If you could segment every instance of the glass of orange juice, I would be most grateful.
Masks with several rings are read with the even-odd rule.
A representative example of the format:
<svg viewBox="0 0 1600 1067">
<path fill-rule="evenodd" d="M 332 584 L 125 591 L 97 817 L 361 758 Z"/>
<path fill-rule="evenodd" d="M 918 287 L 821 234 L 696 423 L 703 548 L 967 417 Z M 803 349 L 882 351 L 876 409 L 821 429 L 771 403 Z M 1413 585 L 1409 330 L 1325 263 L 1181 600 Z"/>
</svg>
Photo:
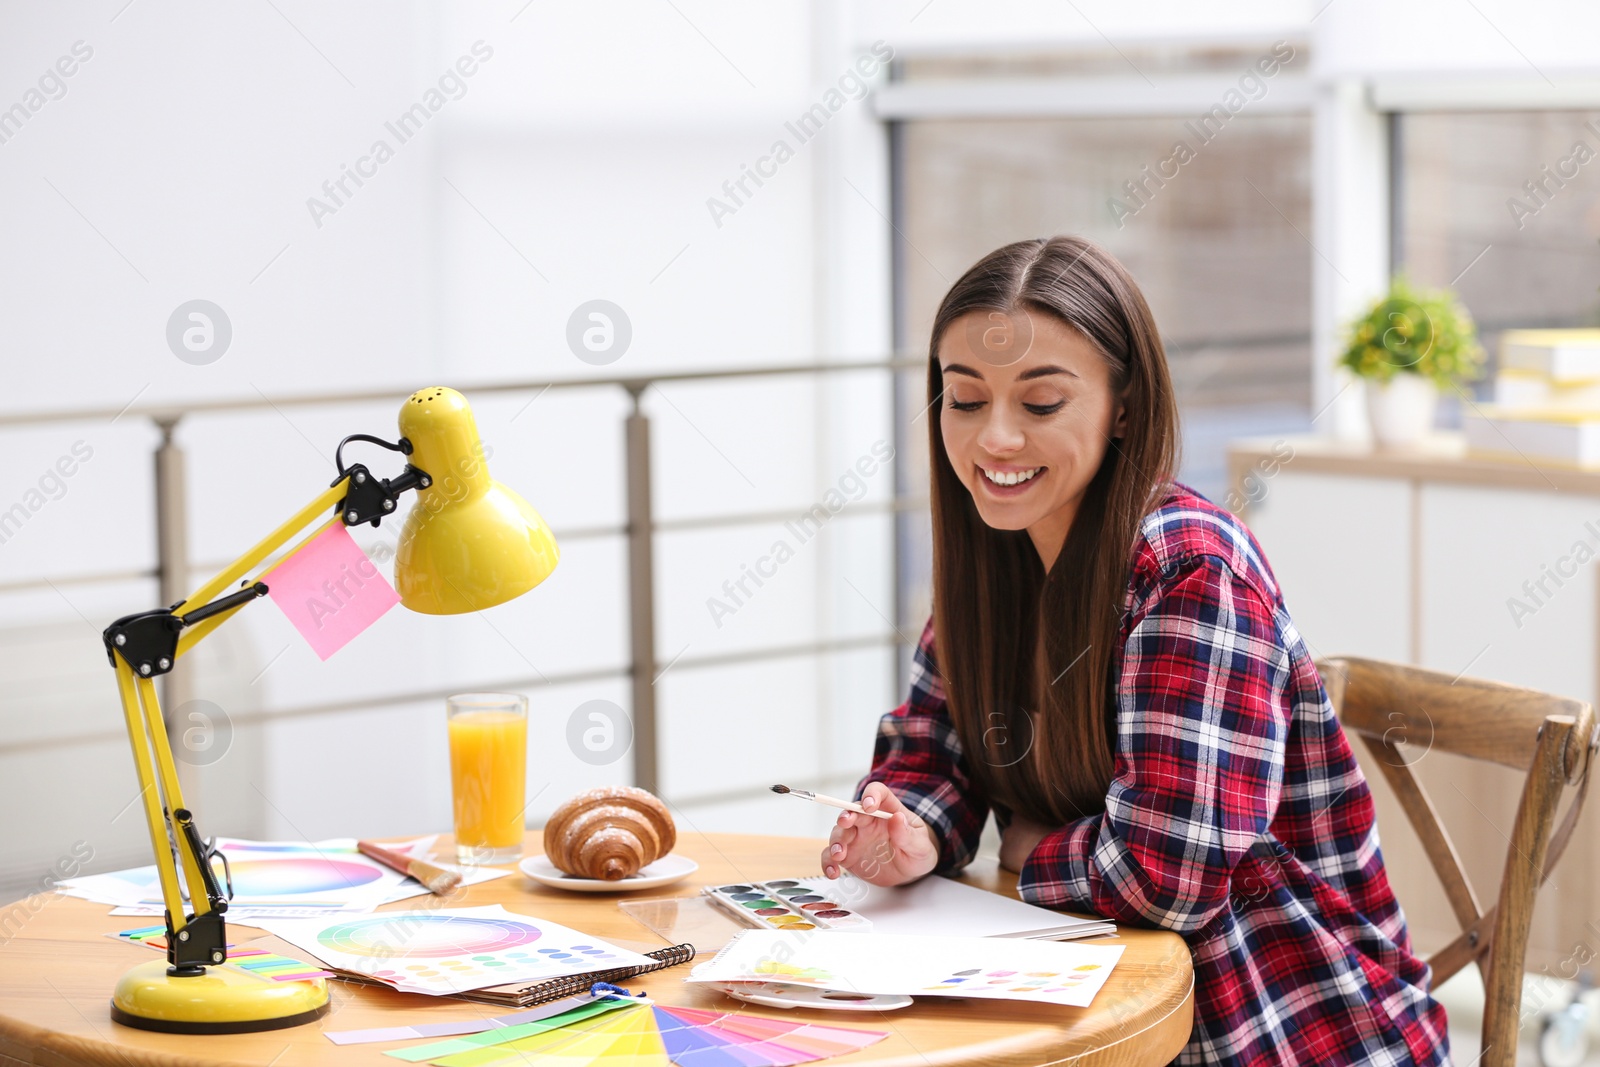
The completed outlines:
<svg viewBox="0 0 1600 1067">
<path fill-rule="evenodd" d="M 518 861 L 523 853 L 527 730 L 527 698 L 520 694 L 470 693 L 447 698 L 454 823 L 458 862 L 465 864 L 506 864 Z"/>
</svg>

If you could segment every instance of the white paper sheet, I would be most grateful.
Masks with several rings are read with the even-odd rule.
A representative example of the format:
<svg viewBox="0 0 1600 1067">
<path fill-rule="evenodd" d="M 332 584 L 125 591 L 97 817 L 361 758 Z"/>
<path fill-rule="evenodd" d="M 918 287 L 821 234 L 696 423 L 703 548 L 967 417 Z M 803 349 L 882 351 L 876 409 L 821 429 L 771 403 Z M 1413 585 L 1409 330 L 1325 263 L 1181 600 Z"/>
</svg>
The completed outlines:
<svg viewBox="0 0 1600 1067">
<path fill-rule="evenodd" d="M 932 874 L 907 885 L 888 887 L 874 886 L 848 873 L 833 881 L 819 875 L 794 880 L 871 921 L 871 932 L 887 934 L 1025 938 L 1049 940 L 1115 935 L 1115 925 L 1105 920 L 1078 918 Z"/>
<path fill-rule="evenodd" d="M 687 981 L 695 983 L 738 981 L 786 982 L 859 993 L 1021 1000 L 1082 1007 L 1090 1005 L 1122 954 L 1123 947 L 1009 938 L 943 937 L 833 931 L 796 932 L 751 930 L 742 932 L 711 960 L 694 968 Z"/>
</svg>

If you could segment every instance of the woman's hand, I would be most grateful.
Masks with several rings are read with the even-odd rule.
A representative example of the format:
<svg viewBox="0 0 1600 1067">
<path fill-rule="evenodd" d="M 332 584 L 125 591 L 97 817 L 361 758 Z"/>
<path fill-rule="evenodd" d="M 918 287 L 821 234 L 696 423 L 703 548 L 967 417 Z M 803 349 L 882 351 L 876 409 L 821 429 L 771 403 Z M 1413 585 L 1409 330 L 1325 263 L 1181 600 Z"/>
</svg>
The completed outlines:
<svg viewBox="0 0 1600 1067">
<path fill-rule="evenodd" d="M 1045 835 L 1052 832 L 1050 828 L 1015 815 L 1002 835 L 999 857 L 1000 866 L 1019 874 L 1023 865 Z"/>
<path fill-rule="evenodd" d="M 884 810 L 893 814 L 888 820 L 849 811 L 841 812 L 821 857 L 824 875 L 832 880 L 846 870 L 872 885 L 891 886 L 913 881 L 932 871 L 938 862 L 939 846 L 930 826 L 904 806 L 896 794 L 880 781 L 867 784 L 860 802 L 866 811 Z"/>
</svg>

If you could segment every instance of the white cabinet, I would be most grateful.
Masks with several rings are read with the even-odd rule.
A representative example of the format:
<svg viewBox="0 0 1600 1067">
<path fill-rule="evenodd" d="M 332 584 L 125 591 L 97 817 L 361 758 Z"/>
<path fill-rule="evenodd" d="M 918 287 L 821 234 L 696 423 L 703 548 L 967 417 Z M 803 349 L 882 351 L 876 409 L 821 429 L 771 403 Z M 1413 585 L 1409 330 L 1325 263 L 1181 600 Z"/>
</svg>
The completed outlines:
<svg viewBox="0 0 1600 1067">
<path fill-rule="evenodd" d="M 1316 438 L 1240 441 L 1230 451 L 1233 492 L 1228 499 L 1256 536 L 1279 582 L 1289 612 L 1317 659 L 1348 655 L 1411 663 L 1441 672 L 1495 680 L 1595 703 L 1600 695 L 1600 474 L 1467 457 L 1458 437 L 1441 434 L 1416 453 L 1386 454 Z M 1523 776 L 1506 768 L 1471 763 L 1434 748 L 1432 737 L 1406 738 L 1405 758 L 1430 794 L 1485 909 L 1494 903 Z M 1527 960 L 1529 971 L 1569 969 L 1574 946 L 1593 942 L 1600 899 L 1594 888 L 1600 869 L 1600 804 L 1592 800 L 1561 863 L 1539 897 Z M 1408 822 L 1364 743 L 1351 739 L 1375 798 L 1387 872 L 1423 954 L 1440 948 L 1459 932 L 1446 898 Z"/>
<path fill-rule="evenodd" d="M 1258 539 L 1282 591 L 1289 614 L 1316 657 L 1344 654 L 1386 659 L 1407 659 L 1412 589 L 1411 543 L 1412 523 L 1409 484 L 1397 479 L 1296 472 L 1292 459 L 1269 480 L 1261 482 L 1245 519 Z"/>
<path fill-rule="evenodd" d="M 1585 530 L 1586 521 L 1600 531 L 1600 499 L 1533 491 L 1425 483 L 1420 486 L 1421 627 L 1417 663 L 1453 675 L 1463 672 L 1589 701 L 1596 701 L 1596 553 L 1600 551 L 1600 537 Z M 1584 546 L 1575 559 L 1574 544 Z"/>
</svg>

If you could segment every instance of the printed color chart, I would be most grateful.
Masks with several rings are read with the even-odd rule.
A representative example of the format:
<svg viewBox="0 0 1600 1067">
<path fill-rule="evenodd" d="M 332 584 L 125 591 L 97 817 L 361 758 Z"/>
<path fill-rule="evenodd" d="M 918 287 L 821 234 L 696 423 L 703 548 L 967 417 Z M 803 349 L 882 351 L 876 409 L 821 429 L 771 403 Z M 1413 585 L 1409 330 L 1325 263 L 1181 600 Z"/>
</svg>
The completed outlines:
<svg viewBox="0 0 1600 1067">
<path fill-rule="evenodd" d="M 1023 1000 L 1086 1007 L 1112 972 L 1123 951 L 1122 945 L 1093 945 L 1012 938 L 982 938 L 849 933 L 818 930 L 801 939 L 773 930 L 746 930 L 737 935 L 712 960 L 693 968 L 689 982 L 778 981 L 857 993 Z"/>
<path fill-rule="evenodd" d="M 338 970 L 374 978 L 402 990 L 438 995 L 620 967 L 653 965 L 653 960 L 546 920 L 510 913 L 497 904 L 477 908 L 387 913 L 334 920 L 279 920 L 259 922 L 260 926 Z"/>
</svg>

